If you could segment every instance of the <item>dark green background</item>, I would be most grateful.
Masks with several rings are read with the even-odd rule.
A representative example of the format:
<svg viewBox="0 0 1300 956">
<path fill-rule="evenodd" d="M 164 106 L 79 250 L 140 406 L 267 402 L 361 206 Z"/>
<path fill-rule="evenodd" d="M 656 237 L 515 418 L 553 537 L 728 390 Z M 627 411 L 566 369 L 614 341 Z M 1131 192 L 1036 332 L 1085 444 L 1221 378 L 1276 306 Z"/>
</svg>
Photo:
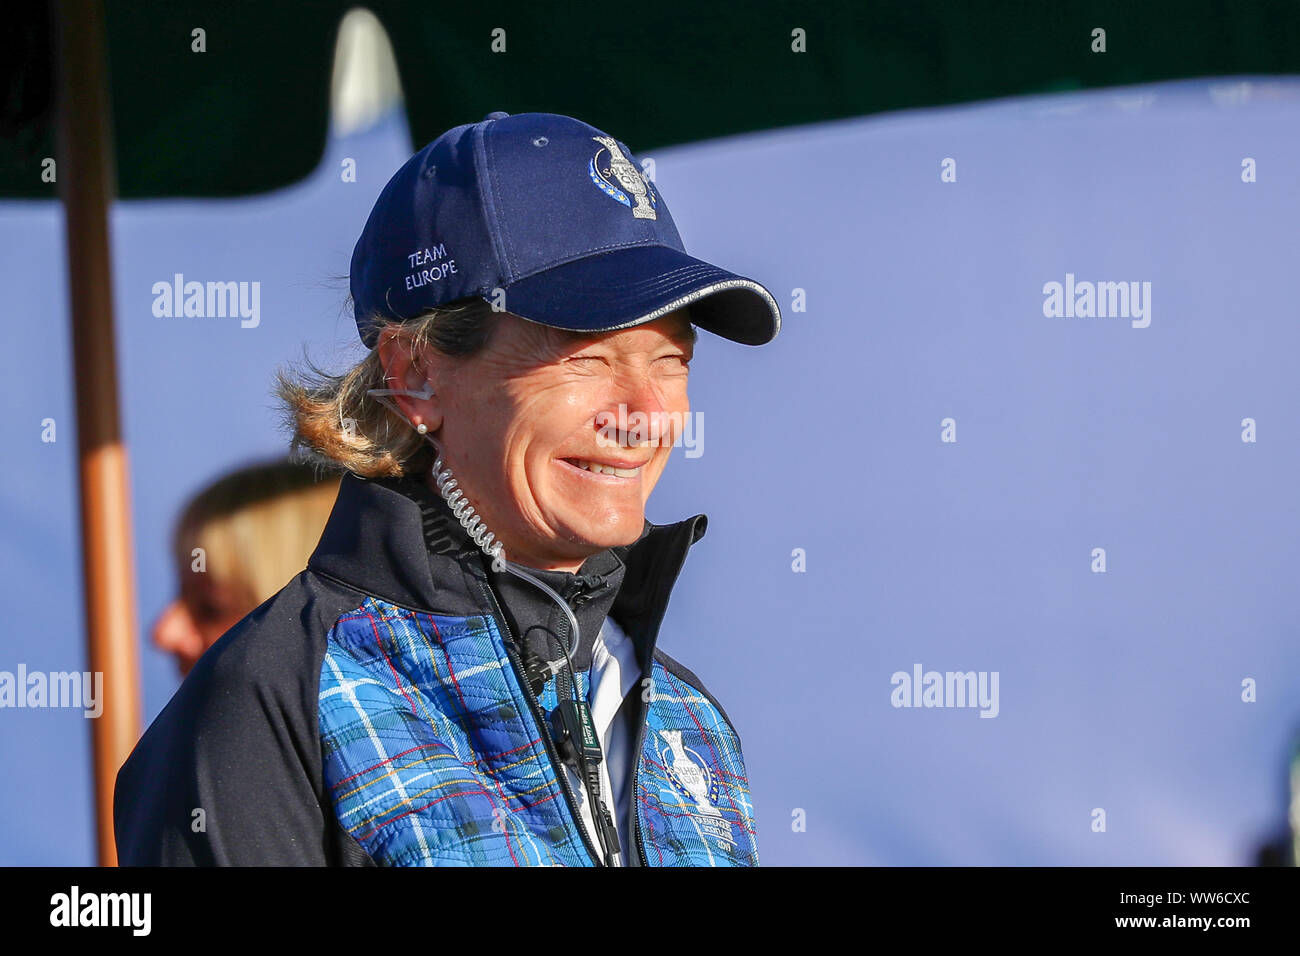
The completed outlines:
<svg viewBox="0 0 1300 956">
<path fill-rule="evenodd" d="M 1295 0 L 1064 3 L 1042 2 L 960 3 L 919 0 L 883 3 L 697 2 L 494 4 L 376 0 L 368 5 L 385 22 L 396 51 L 415 145 L 421 146 L 452 125 L 480 120 L 491 110 L 560 112 L 613 130 L 637 152 L 675 143 L 898 109 L 1022 94 L 1210 75 L 1300 73 L 1300 3 Z M 280 188 L 310 174 L 322 156 L 327 130 L 329 83 L 335 34 L 347 0 L 309 0 L 294 3 L 107 0 L 108 48 L 119 192 L 122 197 L 227 196 Z M 39 182 L 40 158 L 52 155 L 50 21 L 41 3 L 28 3 L 0 31 L 3 109 L 0 113 L 0 197 L 51 197 L 55 187 Z M 490 52 L 490 32 L 499 25 L 507 30 L 507 53 Z M 1107 29 L 1107 53 L 1090 52 L 1092 28 Z M 793 27 L 807 30 L 807 54 L 790 52 Z M 190 52 L 190 30 L 207 30 L 207 53 Z"/>
</svg>

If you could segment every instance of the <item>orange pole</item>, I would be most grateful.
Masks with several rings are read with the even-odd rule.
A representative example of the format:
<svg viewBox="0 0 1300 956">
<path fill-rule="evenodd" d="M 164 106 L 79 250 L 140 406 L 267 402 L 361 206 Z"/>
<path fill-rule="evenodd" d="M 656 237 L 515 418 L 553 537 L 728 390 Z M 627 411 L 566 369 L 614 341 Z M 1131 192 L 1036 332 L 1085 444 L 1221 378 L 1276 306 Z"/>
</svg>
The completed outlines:
<svg viewBox="0 0 1300 956">
<path fill-rule="evenodd" d="M 136 596 L 127 453 L 120 432 L 108 216 L 115 189 L 104 44 L 105 30 L 101 0 L 55 0 L 59 79 L 59 151 L 56 173 L 65 213 L 78 440 L 83 572 L 89 670 L 103 674 L 103 713 L 91 723 L 99 865 L 116 866 L 112 811 L 115 776 L 141 734 Z"/>
</svg>

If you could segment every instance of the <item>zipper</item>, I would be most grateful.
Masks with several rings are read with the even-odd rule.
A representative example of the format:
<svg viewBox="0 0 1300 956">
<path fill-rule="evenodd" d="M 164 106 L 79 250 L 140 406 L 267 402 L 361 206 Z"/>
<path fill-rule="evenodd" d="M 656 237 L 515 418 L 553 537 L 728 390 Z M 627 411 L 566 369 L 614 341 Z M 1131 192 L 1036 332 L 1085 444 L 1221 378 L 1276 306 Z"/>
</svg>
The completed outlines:
<svg viewBox="0 0 1300 956">
<path fill-rule="evenodd" d="M 642 751 L 648 722 L 650 702 L 645 700 L 645 707 L 641 714 L 637 743 L 633 755 L 635 762 L 633 781 L 633 791 L 631 795 L 633 834 L 634 838 L 631 842 L 635 849 L 640 867 L 648 866 L 640 820 L 641 813 L 639 796 L 640 790 L 640 772 L 643 761 Z M 651 653 L 650 676 L 652 692 L 653 694 L 653 652 Z"/>
<path fill-rule="evenodd" d="M 527 679 L 521 658 L 515 647 L 515 638 L 490 586 L 475 577 L 476 584 L 486 592 L 494 610 L 495 617 L 506 637 L 506 650 L 517 680 L 531 709 L 545 747 L 576 826 L 590 857 L 596 866 L 605 865 L 589 835 L 583 822 L 563 764 L 558 758 L 558 753 L 552 740 L 544 712 Z"/>
</svg>

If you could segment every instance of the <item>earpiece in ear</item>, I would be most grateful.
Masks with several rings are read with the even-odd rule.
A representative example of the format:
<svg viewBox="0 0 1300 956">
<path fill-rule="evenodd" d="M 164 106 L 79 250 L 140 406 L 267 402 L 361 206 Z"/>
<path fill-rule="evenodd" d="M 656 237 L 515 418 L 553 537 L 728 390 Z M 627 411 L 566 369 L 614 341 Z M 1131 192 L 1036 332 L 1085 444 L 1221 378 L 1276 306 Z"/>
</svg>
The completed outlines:
<svg viewBox="0 0 1300 956">
<path fill-rule="evenodd" d="M 429 400 L 434 394 L 431 383 L 426 379 L 422 390 L 396 389 L 371 389 L 367 391 L 367 395 L 374 396 L 397 395 L 404 395 L 413 397 L 422 400 Z"/>
</svg>

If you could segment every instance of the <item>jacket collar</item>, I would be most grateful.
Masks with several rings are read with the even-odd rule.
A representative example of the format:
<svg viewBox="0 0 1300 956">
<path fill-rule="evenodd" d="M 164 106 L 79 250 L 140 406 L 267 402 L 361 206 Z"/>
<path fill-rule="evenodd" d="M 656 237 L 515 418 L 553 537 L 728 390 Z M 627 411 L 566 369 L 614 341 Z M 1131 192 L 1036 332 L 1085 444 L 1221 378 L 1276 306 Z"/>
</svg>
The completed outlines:
<svg viewBox="0 0 1300 956">
<path fill-rule="evenodd" d="M 367 479 L 345 472 L 336 503 L 307 567 L 314 571 L 393 604 L 420 611 L 462 616 L 486 613 L 472 581 L 488 582 L 490 561 L 472 541 L 443 499 L 419 478 Z M 610 612 L 636 644 L 642 670 L 647 668 L 671 592 L 691 546 L 704 535 L 708 517 L 698 514 L 679 522 L 659 526 L 647 520 L 637 541 L 588 558 L 581 571 L 602 573 L 615 566 L 611 554 L 624 564 L 621 582 Z"/>
</svg>

